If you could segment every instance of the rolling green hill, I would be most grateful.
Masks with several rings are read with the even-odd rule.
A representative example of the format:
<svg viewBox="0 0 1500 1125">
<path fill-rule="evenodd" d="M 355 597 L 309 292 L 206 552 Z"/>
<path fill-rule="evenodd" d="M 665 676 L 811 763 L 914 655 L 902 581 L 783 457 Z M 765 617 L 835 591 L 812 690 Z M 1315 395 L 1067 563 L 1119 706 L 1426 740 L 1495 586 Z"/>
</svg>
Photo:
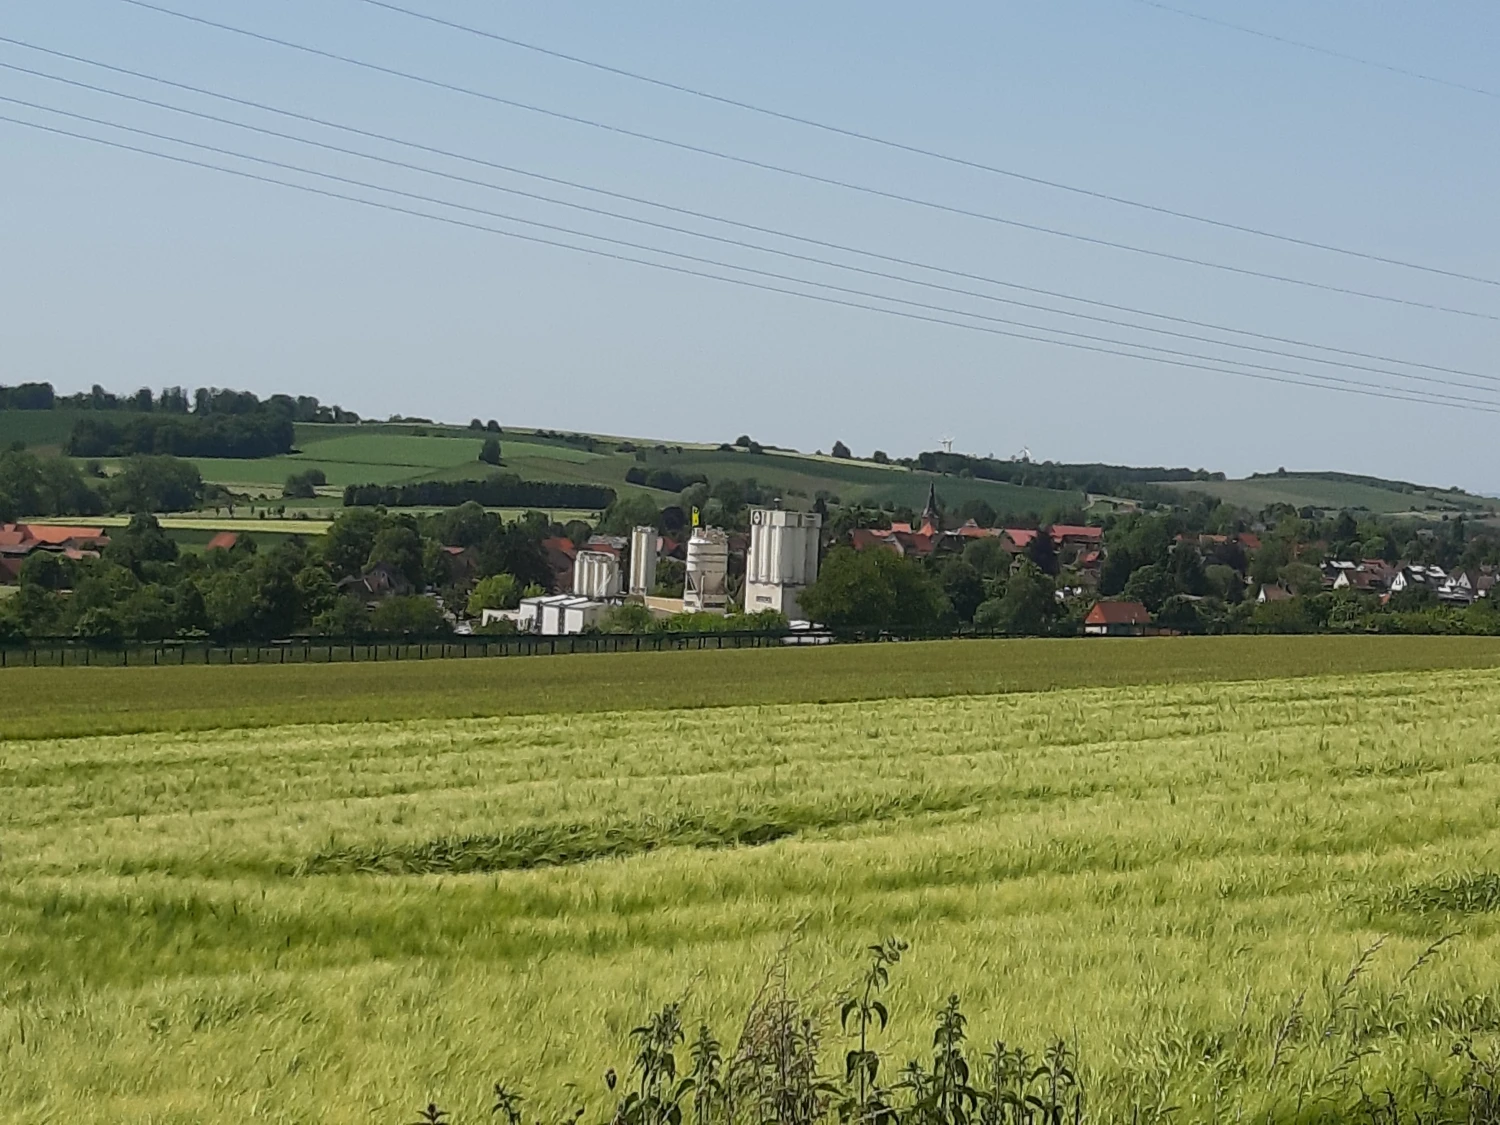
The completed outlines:
<svg viewBox="0 0 1500 1125">
<path fill-rule="evenodd" d="M 1204 493 L 1256 512 L 1273 504 L 1284 503 L 1299 508 L 1307 506 L 1330 510 L 1362 510 L 1388 515 L 1412 513 L 1427 516 L 1454 514 L 1492 515 L 1500 512 L 1500 501 L 1466 493 L 1336 473 L 1287 473 L 1221 481 L 1174 482 L 1161 485 L 1178 491 Z"/>
<path fill-rule="evenodd" d="M 920 509 L 934 480 L 944 503 L 952 509 L 970 499 L 983 499 L 1002 515 L 1052 516 L 1085 506 L 1083 493 L 912 470 L 902 466 L 773 449 L 755 452 L 706 444 L 666 444 L 646 439 L 507 428 L 500 436 L 504 470 L 527 480 L 607 485 L 623 496 L 648 495 L 664 504 L 673 494 L 626 481 L 631 469 L 670 469 L 687 478 L 700 474 L 712 480 L 749 478 L 778 491 L 794 506 L 823 495 L 843 503 L 893 504 Z M 288 507 L 335 510 L 344 486 L 479 479 L 497 470 L 477 460 L 486 433 L 444 424 L 403 422 L 350 424 L 298 423 L 296 453 L 260 459 L 195 458 L 205 480 L 279 504 L 281 487 L 289 475 L 315 468 L 323 471 L 328 483 L 316 500 L 294 502 Z M 1340 473 L 1272 473 L 1243 479 L 1161 482 L 1160 489 L 1209 494 L 1255 512 L 1277 503 L 1328 510 L 1351 509 L 1383 514 L 1500 516 L 1500 501 L 1462 492 Z M 57 453 L 83 411 L 59 409 L 48 411 L 0 410 L 0 450 L 18 441 L 41 453 Z"/>
<path fill-rule="evenodd" d="M 893 465 L 771 450 L 755 454 L 703 445 L 665 445 L 644 439 L 575 435 L 569 438 L 543 431 L 507 430 L 500 435 L 504 470 L 528 480 L 604 484 L 623 495 L 644 494 L 665 502 L 672 494 L 628 482 L 625 475 L 633 468 L 669 468 L 687 476 L 701 474 L 712 480 L 749 478 L 782 491 L 787 498 L 811 500 L 823 492 L 844 502 L 894 503 L 920 509 L 934 480 L 945 503 L 951 506 L 980 497 L 1001 513 L 1058 513 L 1084 504 L 1083 493 L 1032 488 L 982 480 L 935 476 Z M 315 467 L 325 472 L 330 490 L 353 484 L 394 484 L 418 481 L 478 479 L 495 470 L 477 460 L 485 434 L 462 428 L 433 425 L 368 424 L 354 425 L 298 424 L 298 453 L 257 460 L 196 459 L 205 479 L 255 493 L 275 494 L 288 475 Z"/>
</svg>

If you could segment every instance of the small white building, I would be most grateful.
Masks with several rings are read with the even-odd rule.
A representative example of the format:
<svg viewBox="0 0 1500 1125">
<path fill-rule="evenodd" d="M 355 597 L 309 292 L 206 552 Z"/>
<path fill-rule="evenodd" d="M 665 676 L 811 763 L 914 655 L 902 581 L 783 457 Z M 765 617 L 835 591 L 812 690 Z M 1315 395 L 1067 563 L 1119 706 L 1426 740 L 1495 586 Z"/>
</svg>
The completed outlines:
<svg viewBox="0 0 1500 1125">
<path fill-rule="evenodd" d="M 597 625 L 608 608 L 603 602 L 570 594 L 561 594 L 522 599 L 517 618 L 518 627 L 521 631 L 550 636 L 577 634 Z"/>
</svg>

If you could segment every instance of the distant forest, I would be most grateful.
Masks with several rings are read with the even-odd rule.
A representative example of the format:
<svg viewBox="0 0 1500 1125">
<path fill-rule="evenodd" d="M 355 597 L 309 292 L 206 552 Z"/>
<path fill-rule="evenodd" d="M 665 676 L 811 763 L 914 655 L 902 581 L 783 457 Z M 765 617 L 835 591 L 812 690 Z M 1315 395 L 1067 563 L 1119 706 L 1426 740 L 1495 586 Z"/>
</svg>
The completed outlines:
<svg viewBox="0 0 1500 1125">
<path fill-rule="evenodd" d="M 899 462 L 915 469 L 1039 488 L 1100 494 L 1129 495 L 1135 486 L 1162 482 L 1223 481 L 1225 473 L 1182 468 L 1134 467 L 1099 464 L 1070 464 L 975 457 L 963 454 L 929 451 Z"/>
<path fill-rule="evenodd" d="M 0 409 L 39 411 L 62 410 L 91 412 L 75 422 L 64 450 L 74 457 L 117 457 L 144 454 L 245 459 L 268 457 L 293 451 L 295 422 L 359 422 L 359 416 L 336 405 L 325 405 L 313 396 L 273 395 L 263 400 L 251 392 L 201 387 L 190 393 L 182 387 L 169 387 L 156 394 L 146 387 L 130 395 L 116 395 L 96 385 L 88 392 L 58 396 L 51 384 L 43 382 L 0 387 Z"/>
<path fill-rule="evenodd" d="M 527 481 L 513 474 L 500 473 L 481 480 L 451 481 L 429 481 L 398 485 L 362 485 L 345 487 L 343 502 L 346 507 L 371 507 L 382 505 L 389 507 L 453 507 L 472 501 L 488 507 L 605 509 L 615 502 L 616 492 L 607 486 L 579 483 Z"/>
</svg>

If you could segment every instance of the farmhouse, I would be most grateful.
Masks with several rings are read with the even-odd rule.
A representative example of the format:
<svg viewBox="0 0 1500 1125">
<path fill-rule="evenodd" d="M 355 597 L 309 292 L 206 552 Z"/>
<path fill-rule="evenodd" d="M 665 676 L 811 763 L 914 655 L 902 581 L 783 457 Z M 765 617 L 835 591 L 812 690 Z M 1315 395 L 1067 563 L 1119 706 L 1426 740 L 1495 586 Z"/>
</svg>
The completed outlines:
<svg viewBox="0 0 1500 1125">
<path fill-rule="evenodd" d="M 34 552 L 41 551 L 62 555 L 75 560 L 96 557 L 100 549 L 110 542 L 103 528 L 33 524 L 20 524 L 0 523 L 0 585 L 17 583 L 24 560 Z"/>
<path fill-rule="evenodd" d="M 1150 615 L 1145 606 L 1138 602 L 1120 602 L 1100 601 L 1094 606 L 1084 620 L 1085 635 L 1104 636 L 1143 636 L 1150 623 Z"/>
</svg>

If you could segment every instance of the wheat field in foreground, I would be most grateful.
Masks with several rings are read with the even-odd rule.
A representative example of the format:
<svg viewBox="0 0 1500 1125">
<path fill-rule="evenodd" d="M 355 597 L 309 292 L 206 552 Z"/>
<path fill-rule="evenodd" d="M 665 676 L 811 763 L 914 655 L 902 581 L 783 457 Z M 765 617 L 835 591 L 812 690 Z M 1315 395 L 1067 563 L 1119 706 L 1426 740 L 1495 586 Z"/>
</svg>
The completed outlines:
<svg viewBox="0 0 1500 1125">
<path fill-rule="evenodd" d="M 608 1116 L 603 1068 L 628 1069 L 630 1029 L 670 1000 L 729 1039 L 779 950 L 802 990 L 831 1007 L 858 975 L 862 948 L 889 933 L 911 942 L 888 993 L 894 1021 L 881 1046 L 897 1061 L 930 1053 L 932 1015 L 952 992 L 961 996 L 975 1042 L 1075 1045 L 1101 1117 L 1175 1109 L 1175 1120 L 1292 1118 L 1334 1083 L 1398 1089 L 1451 1066 L 1456 1041 L 1492 1049 L 1499 1026 L 1500 679 L 1490 670 L 1446 670 L 861 701 L 172 730 L 0 741 L 0 1120 L 74 1122 L 406 1122 L 431 1099 L 463 1121 L 487 1119 L 494 1082 L 521 1088 L 547 1121 L 586 1105 L 589 1122 Z M 845 1047 L 834 1018 L 823 1031 L 840 1071 Z"/>
</svg>

